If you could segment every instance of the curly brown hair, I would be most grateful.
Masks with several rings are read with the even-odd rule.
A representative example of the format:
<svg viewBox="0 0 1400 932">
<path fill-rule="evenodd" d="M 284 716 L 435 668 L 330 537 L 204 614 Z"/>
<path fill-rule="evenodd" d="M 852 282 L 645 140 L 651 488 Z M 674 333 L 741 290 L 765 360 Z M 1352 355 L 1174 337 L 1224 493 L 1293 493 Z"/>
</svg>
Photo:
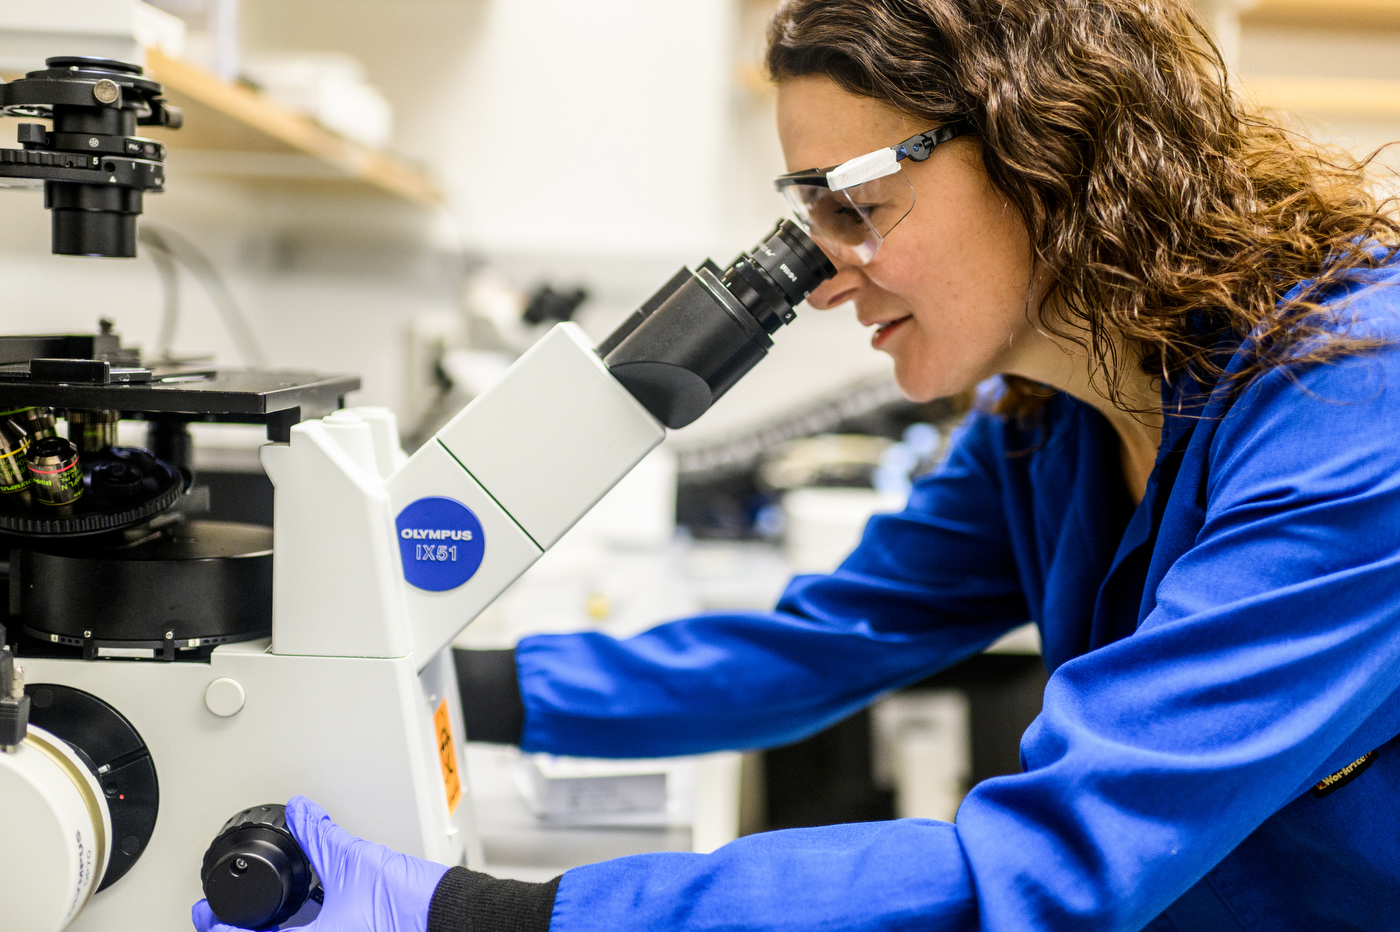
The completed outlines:
<svg viewBox="0 0 1400 932">
<path fill-rule="evenodd" d="M 1339 330 L 1337 313 L 1319 305 L 1323 293 L 1395 258 L 1400 227 L 1368 187 L 1367 164 L 1312 142 L 1244 106 L 1231 91 L 1223 59 L 1189 4 L 1178 0 L 790 0 L 779 7 L 769 26 L 767 65 L 773 80 L 824 74 L 844 89 L 937 124 L 966 116 L 973 124 L 989 179 L 1016 208 L 1027 226 L 1036 265 L 1050 274 L 1043 326 L 1085 348 L 1107 397 L 1122 410 L 1149 413 L 1131 406 L 1121 389 L 1124 362 L 1169 382 L 1186 371 L 1205 384 L 1244 385 L 1274 366 L 1323 362 L 1376 347 L 1378 341 Z M 1035 412 L 1050 393 L 1046 386 L 1010 377 L 1001 410 L 1022 416 Z M 1244 369 L 1225 374 L 1220 346 L 1239 344 L 1252 334 L 1253 351 Z M 1294 300 L 1279 303 L 1285 291 L 1305 280 L 1313 283 Z"/>
</svg>

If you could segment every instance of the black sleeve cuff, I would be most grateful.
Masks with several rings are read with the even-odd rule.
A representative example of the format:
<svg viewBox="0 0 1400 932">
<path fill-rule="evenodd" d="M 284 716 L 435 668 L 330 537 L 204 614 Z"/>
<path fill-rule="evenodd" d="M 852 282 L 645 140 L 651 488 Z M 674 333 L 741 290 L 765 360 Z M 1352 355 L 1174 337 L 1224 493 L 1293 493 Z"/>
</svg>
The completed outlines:
<svg viewBox="0 0 1400 932">
<path fill-rule="evenodd" d="M 434 892 L 429 908 L 427 932 L 548 932 L 555 898 L 560 877 L 543 884 L 496 878 L 486 874 L 457 867 L 447 871 Z"/>
<path fill-rule="evenodd" d="M 514 650 L 480 650 L 454 649 L 453 653 L 461 697 L 467 740 L 502 744 L 519 745 L 522 736 L 525 710 L 519 687 Z"/>
</svg>

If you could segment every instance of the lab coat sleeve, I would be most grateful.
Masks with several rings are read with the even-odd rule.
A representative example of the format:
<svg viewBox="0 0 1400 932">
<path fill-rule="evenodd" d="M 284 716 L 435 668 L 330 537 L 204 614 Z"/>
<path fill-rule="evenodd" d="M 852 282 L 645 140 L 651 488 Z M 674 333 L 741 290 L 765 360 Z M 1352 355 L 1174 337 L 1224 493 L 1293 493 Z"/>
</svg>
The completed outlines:
<svg viewBox="0 0 1400 932">
<path fill-rule="evenodd" d="M 904 512 L 872 518 L 857 549 L 832 575 L 795 578 L 773 612 L 713 613 L 668 623 L 625 641 L 594 633 L 540 636 L 521 640 L 516 653 L 525 718 L 521 744 L 526 750 L 599 757 L 649 757 L 768 746 L 796 740 L 854 712 L 879 693 L 927 675 L 979 651 L 1010 628 L 1028 619 L 1004 520 L 997 469 L 999 422 L 977 414 L 957 438 L 947 464 L 918 484 Z"/>
<path fill-rule="evenodd" d="M 973 789 L 952 824 L 912 820 L 777 832 L 742 839 L 710 855 L 649 854 L 576 869 L 562 879 L 550 927 L 557 932 L 588 929 L 1137 930 L 1163 911 L 1268 817 L 1320 779 L 1352 762 L 1399 732 L 1400 628 L 1396 598 L 1400 567 L 1400 369 L 1390 349 L 1376 357 L 1314 368 L 1296 383 L 1288 373 L 1271 374 L 1243 395 L 1215 433 L 1203 530 L 1156 590 L 1157 605 L 1134 634 L 1062 665 L 1050 679 L 1042 714 L 1023 739 L 1024 774 L 991 779 Z"/>
</svg>

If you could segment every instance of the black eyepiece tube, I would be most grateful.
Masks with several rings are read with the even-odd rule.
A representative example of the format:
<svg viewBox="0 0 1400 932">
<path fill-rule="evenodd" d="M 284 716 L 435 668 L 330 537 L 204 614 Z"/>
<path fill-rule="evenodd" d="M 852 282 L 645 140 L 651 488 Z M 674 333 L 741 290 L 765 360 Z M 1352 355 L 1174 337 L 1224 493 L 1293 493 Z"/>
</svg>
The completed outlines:
<svg viewBox="0 0 1400 932">
<path fill-rule="evenodd" d="M 786 219 L 751 251 L 742 254 L 723 271 L 708 260 L 696 270 L 683 269 L 596 348 L 615 378 L 665 426 L 675 429 L 691 424 L 763 357 L 772 345 L 771 334 L 797 316 L 792 308 L 837 271 L 826 256 L 801 228 Z"/>
<path fill-rule="evenodd" d="M 132 258 L 137 255 L 137 216 L 143 212 L 142 190 L 132 188 L 50 181 L 45 186 L 45 204 L 52 212 L 52 252 L 57 255 Z"/>
</svg>

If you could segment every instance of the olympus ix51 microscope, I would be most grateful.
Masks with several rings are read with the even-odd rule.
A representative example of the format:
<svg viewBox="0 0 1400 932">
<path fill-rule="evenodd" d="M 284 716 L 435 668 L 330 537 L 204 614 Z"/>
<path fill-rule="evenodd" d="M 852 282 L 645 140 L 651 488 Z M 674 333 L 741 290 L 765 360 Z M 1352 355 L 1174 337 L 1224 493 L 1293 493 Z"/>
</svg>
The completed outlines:
<svg viewBox="0 0 1400 932">
<path fill-rule="evenodd" d="M 268 803 L 306 793 L 324 804 L 348 830 L 418 857 L 480 867 L 461 743 L 466 738 L 449 642 L 673 429 L 692 422 L 763 357 L 794 307 L 836 270 L 803 230 L 786 222 L 724 269 L 710 262 L 679 272 L 596 348 L 571 322 L 558 325 L 411 457 L 404 455 L 388 410 L 342 407 L 358 378 L 304 372 L 166 368 L 147 364 L 113 334 L 0 337 L 0 562 L 8 555 L 8 610 L 0 638 L 0 928 L 8 932 L 134 932 L 186 928 L 189 906 L 206 890 L 221 918 L 270 929 L 315 895 L 314 881 Z M 143 193 L 163 189 L 163 146 L 136 134 L 138 125 L 179 126 L 180 117 L 136 66 L 105 60 L 56 57 L 47 68 L 0 87 L 4 113 L 52 121 L 20 126 L 21 149 L 0 149 L 0 183 L 42 182 L 52 215 L 54 253 L 133 257 Z M 260 458 L 275 487 L 273 529 L 198 519 L 191 504 L 190 421 L 262 423 L 268 430 Z M 119 420 L 147 421 L 147 449 L 116 444 Z"/>
</svg>

